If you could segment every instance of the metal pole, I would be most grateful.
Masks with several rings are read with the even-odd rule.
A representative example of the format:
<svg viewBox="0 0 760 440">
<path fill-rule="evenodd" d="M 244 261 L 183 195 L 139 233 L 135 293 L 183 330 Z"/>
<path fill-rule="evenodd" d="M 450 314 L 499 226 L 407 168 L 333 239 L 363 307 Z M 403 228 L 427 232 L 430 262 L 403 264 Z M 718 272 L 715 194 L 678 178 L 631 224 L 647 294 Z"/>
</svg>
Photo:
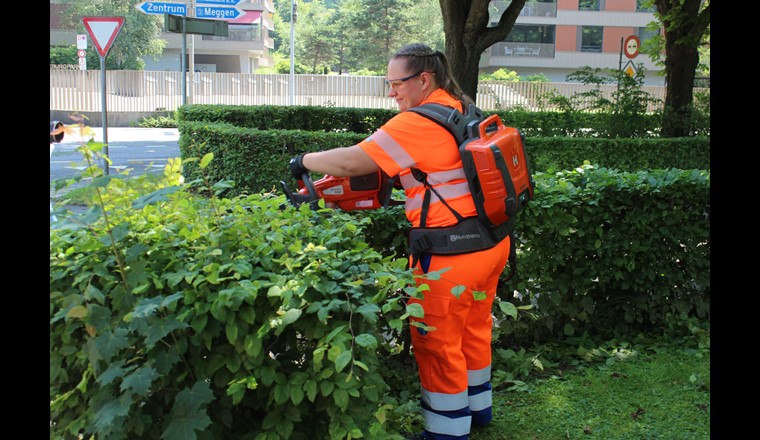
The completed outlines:
<svg viewBox="0 0 760 440">
<path fill-rule="evenodd" d="M 288 102 L 290 106 L 294 104 L 294 87 L 295 83 L 294 76 L 294 26 L 295 0 L 291 0 L 291 7 L 290 40 L 290 63 L 289 86 L 289 98 Z"/>
<path fill-rule="evenodd" d="M 194 88 L 195 83 L 194 72 L 195 68 L 194 57 L 194 40 L 195 34 L 191 34 L 190 45 L 189 67 L 188 71 L 189 75 L 189 78 L 191 82 L 189 94 L 189 99 L 190 105 L 194 103 Z M 190 5 L 187 16 L 191 17 L 195 17 L 194 0 L 190 0 Z"/>
<path fill-rule="evenodd" d="M 107 159 L 109 155 L 108 148 L 107 123 L 107 118 L 106 97 L 107 93 L 106 86 L 106 75 L 105 56 L 100 56 L 101 72 L 101 94 L 102 124 L 104 148 L 104 156 L 102 165 L 105 176 L 109 174 L 109 168 Z"/>
<path fill-rule="evenodd" d="M 182 42 L 181 65 L 181 82 L 182 104 L 184 106 L 187 102 L 187 84 L 185 70 L 186 72 L 186 56 L 187 52 L 186 43 L 186 18 L 184 15 L 182 18 Z"/>
<path fill-rule="evenodd" d="M 616 105 L 616 108 L 620 109 L 619 108 L 619 99 L 620 91 L 619 93 L 620 85 L 620 72 L 622 72 L 622 59 L 623 53 L 624 37 L 621 37 L 620 42 L 619 63 L 619 71 L 617 83 Z"/>
</svg>

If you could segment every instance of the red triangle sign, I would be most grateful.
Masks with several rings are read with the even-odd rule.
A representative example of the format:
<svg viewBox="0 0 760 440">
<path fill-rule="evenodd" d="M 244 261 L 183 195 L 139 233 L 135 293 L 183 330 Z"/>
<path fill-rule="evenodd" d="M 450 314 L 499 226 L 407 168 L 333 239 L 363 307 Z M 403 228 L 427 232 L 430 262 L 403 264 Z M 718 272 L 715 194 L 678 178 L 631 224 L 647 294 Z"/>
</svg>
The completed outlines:
<svg viewBox="0 0 760 440">
<path fill-rule="evenodd" d="M 105 57 L 109 51 L 116 37 L 125 23 L 125 17 L 82 17 L 83 23 L 101 57 Z"/>
</svg>

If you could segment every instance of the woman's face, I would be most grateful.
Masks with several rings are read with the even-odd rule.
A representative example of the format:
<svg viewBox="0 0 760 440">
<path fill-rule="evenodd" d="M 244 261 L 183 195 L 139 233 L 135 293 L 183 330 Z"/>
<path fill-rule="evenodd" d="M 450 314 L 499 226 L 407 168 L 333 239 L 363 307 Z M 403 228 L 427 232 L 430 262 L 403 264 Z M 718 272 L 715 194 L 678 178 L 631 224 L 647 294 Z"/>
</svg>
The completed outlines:
<svg viewBox="0 0 760 440">
<path fill-rule="evenodd" d="M 388 96 L 395 100 L 400 111 L 405 111 L 420 104 L 426 95 L 426 92 L 430 85 L 429 73 L 425 72 L 411 72 L 407 70 L 406 62 L 405 58 L 394 58 L 389 61 L 386 78 L 386 84 L 388 88 Z"/>
</svg>

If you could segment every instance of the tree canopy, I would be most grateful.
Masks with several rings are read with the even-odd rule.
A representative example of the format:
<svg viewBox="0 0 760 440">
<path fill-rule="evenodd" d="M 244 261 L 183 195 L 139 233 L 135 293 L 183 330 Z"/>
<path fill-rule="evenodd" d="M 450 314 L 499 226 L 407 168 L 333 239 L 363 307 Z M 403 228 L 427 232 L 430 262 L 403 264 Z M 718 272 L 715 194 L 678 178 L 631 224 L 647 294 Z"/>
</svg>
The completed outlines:
<svg viewBox="0 0 760 440">
<path fill-rule="evenodd" d="M 122 16 L 126 18 L 125 22 L 106 59 L 106 68 L 116 70 L 142 70 L 145 64 L 142 57 L 147 56 L 159 57 L 162 53 L 167 41 L 161 39 L 163 17 L 145 14 L 139 11 L 134 7 L 142 0 L 71 0 L 61 17 L 61 21 L 66 27 L 74 29 L 83 34 L 87 32 L 81 18 L 87 16 Z M 99 66 L 99 56 L 95 50 L 90 50 L 87 58 L 88 66 Z"/>
</svg>

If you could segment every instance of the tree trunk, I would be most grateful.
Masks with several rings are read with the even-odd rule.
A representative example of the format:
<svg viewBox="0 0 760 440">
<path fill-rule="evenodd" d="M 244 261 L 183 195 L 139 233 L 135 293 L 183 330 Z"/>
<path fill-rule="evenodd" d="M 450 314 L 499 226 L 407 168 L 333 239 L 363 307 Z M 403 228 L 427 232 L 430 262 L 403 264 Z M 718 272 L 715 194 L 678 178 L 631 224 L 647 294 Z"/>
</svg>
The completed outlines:
<svg viewBox="0 0 760 440">
<path fill-rule="evenodd" d="M 655 4 L 660 19 L 665 30 L 665 57 L 666 95 L 664 106 L 662 129 L 661 137 L 685 137 L 690 135 L 693 98 L 694 79 L 699 61 L 699 54 L 698 49 L 703 35 L 709 25 L 709 3 L 700 13 L 700 8 L 703 0 L 655 0 Z"/>
<path fill-rule="evenodd" d="M 451 71 L 465 94 L 476 101 L 480 57 L 484 51 L 494 44 L 503 41 L 511 31 L 518 16 L 527 0 L 513 0 L 509 6 L 502 14 L 498 23 L 493 27 L 489 27 L 489 10 L 490 0 L 439 0 L 442 14 L 445 39 L 445 52 L 450 64 Z"/>
</svg>

